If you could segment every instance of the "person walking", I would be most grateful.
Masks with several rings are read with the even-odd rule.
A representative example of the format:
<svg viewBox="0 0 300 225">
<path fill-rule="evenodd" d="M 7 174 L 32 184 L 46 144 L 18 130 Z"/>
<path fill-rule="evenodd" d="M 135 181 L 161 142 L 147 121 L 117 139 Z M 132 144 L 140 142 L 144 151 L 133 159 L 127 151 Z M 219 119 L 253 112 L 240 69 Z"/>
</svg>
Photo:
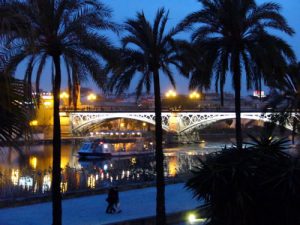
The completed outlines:
<svg viewBox="0 0 300 225">
<path fill-rule="evenodd" d="M 114 190 L 114 199 L 113 197 L 114 201 L 114 206 L 115 212 L 120 213 L 122 210 L 120 208 L 119 194 L 118 187 L 115 187 Z"/>
<path fill-rule="evenodd" d="M 115 206 L 116 198 L 116 196 L 114 188 L 110 188 L 108 192 L 108 196 L 107 196 L 106 200 L 108 203 L 108 205 L 106 209 L 106 213 L 111 214 L 115 212 L 116 210 L 114 206 Z"/>
</svg>

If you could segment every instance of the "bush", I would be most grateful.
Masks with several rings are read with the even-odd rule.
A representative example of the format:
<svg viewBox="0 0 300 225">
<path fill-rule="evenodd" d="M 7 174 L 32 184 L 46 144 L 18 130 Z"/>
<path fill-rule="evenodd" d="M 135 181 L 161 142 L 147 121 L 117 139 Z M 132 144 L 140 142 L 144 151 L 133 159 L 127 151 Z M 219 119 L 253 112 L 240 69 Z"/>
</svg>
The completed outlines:
<svg viewBox="0 0 300 225">
<path fill-rule="evenodd" d="M 211 155 L 204 161 L 199 158 L 200 166 L 193 170 L 194 176 L 186 183 L 186 187 L 193 191 L 195 197 L 204 200 L 206 210 L 209 224 L 214 225 L 266 225 L 270 224 L 275 225 L 294 225 L 299 224 L 300 216 L 298 212 L 298 208 L 300 204 L 300 162 L 298 158 L 294 158 L 284 152 L 288 147 L 288 139 L 276 139 L 271 136 L 262 136 L 258 139 L 252 138 L 252 143 L 240 150 L 234 147 L 224 149 L 220 152 Z"/>
</svg>

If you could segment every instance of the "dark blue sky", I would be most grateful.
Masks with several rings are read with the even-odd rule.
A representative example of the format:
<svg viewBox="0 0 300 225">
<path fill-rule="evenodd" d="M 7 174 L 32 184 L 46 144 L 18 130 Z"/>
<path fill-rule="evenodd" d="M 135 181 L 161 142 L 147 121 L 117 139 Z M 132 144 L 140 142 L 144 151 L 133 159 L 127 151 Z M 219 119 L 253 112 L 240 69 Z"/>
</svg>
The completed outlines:
<svg viewBox="0 0 300 225">
<path fill-rule="evenodd" d="M 169 27 L 176 25 L 180 21 L 188 14 L 195 11 L 199 9 L 201 5 L 199 4 L 197 0 L 103 0 L 103 2 L 110 7 L 113 11 L 113 20 L 120 23 L 129 18 L 134 17 L 137 11 L 143 10 L 150 21 L 152 21 L 158 8 L 164 7 L 170 11 L 170 16 Z M 294 49 L 299 60 L 300 58 L 300 19 L 299 15 L 300 9 L 300 0 L 273 0 L 273 2 L 279 3 L 282 7 L 282 13 L 286 18 L 290 26 L 292 26 L 297 33 L 292 37 L 282 36 Z M 178 92 L 184 93 L 188 92 L 188 80 L 184 79 L 177 79 L 177 88 Z M 162 92 L 164 92 L 171 87 L 169 83 L 163 78 L 161 88 L 162 86 Z M 41 86 L 49 90 L 49 81 L 43 80 Z M 226 85 L 226 90 L 231 92 L 231 80 Z M 98 90 L 93 84 L 91 85 L 88 81 L 82 86 L 94 86 L 94 89 Z M 257 0 L 257 3 L 260 4 L 266 2 L 270 2 L 265 0 Z M 243 85 L 243 95 L 247 94 L 247 91 L 245 89 L 245 85 Z M 115 37 L 111 37 L 114 41 L 118 42 L 118 39 Z M 188 33 L 180 36 L 183 37 L 188 37 Z M 65 81 L 62 86 L 65 87 Z"/>
</svg>

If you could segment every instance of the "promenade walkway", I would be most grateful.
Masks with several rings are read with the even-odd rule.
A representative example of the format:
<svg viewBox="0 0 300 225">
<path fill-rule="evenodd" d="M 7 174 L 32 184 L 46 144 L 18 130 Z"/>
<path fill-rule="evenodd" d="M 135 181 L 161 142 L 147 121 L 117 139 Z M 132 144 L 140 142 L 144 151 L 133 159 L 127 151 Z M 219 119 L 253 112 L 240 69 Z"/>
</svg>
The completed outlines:
<svg viewBox="0 0 300 225">
<path fill-rule="evenodd" d="M 107 204 L 105 200 L 107 198 L 106 194 L 63 200 L 63 225 L 98 225 L 111 224 L 122 221 L 145 217 L 154 216 L 155 214 L 155 208 L 156 190 L 154 186 L 149 188 L 139 189 L 120 192 L 120 199 L 122 212 L 118 214 L 106 214 L 105 211 Z M 13 208 L 0 209 L 0 225 L 51 225 L 52 217 L 51 202 L 37 204 Z M 184 189 L 184 184 L 166 185 L 166 207 L 167 213 L 173 213 L 193 209 L 199 205 L 199 202 L 192 198 L 192 193 Z"/>
</svg>

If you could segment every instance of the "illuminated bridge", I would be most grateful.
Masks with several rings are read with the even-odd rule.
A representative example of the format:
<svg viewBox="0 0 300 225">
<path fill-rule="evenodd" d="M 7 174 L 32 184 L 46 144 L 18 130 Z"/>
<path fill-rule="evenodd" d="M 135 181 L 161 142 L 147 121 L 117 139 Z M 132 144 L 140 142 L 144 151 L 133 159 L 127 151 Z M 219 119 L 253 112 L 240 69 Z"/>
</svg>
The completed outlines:
<svg viewBox="0 0 300 225">
<path fill-rule="evenodd" d="M 204 127 L 208 125 L 222 120 L 231 119 L 235 119 L 235 112 L 162 112 L 162 126 L 165 131 L 170 132 L 182 133 L 187 132 L 197 127 Z M 154 112 L 100 112 L 70 112 L 69 117 L 70 115 L 71 128 L 73 133 L 77 133 L 86 130 L 90 127 L 96 124 L 100 124 L 106 121 L 116 119 L 129 119 L 136 120 L 155 125 L 155 116 Z M 271 122 L 272 116 L 274 113 L 269 112 L 265 113 L 259 112 L 241 112 L 241 118 L 244 119 L 257 120 L 265 122 Z M 286 123 L 285 126 L 287 129 L 292 130 L 292 123 Z M 296 115 L 292 114 L 290 120 Z"/>
</svg>

